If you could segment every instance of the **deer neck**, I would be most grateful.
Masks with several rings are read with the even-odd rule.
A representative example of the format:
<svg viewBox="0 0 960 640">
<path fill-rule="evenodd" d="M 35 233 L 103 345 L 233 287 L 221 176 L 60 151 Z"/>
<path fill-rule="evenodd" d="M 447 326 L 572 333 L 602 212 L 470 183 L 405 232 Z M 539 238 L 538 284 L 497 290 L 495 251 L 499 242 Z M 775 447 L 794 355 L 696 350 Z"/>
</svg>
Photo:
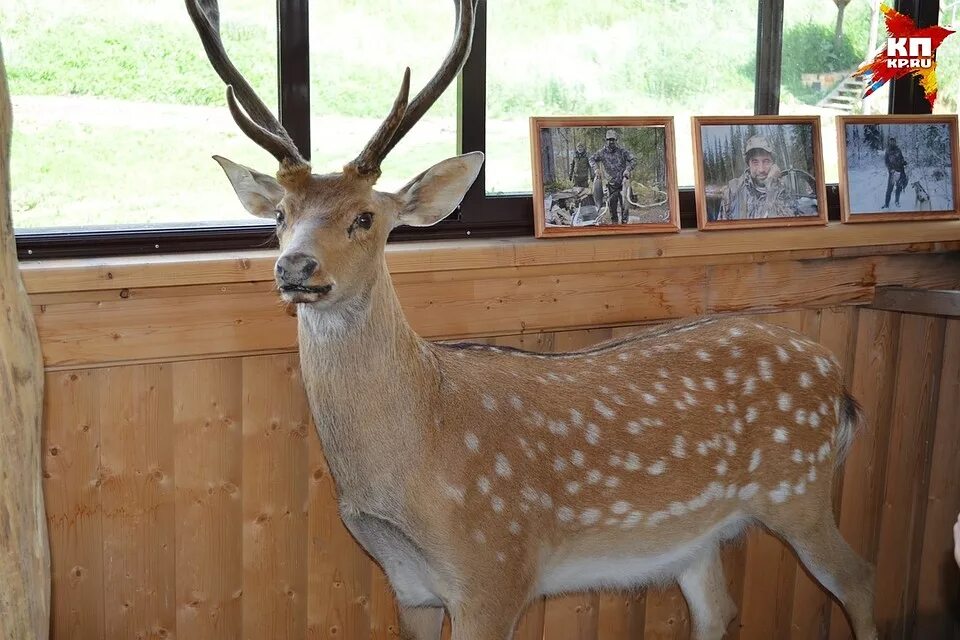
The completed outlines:
<svg viewBox="0 0 960 640">
<path fill-rule="evenodd" d="M 298 312 L 299 340 L 302 375 L 313 415 L 326 457 L 341 495 L 352 494 L 353 498 L 380 501 L 378 497 L 367 495 L 390 476 L 402 477 L 421 454 L 424 426 L 429 418 L 426 412 L 430 404 L 426 395 L 437 389 L 439 374 L 429 345 L 415 334 L 406 321 L 384 262 L 370 287 L 350 303 L 333 310 L 318 309 L 304 304 Z"/>
</svg>

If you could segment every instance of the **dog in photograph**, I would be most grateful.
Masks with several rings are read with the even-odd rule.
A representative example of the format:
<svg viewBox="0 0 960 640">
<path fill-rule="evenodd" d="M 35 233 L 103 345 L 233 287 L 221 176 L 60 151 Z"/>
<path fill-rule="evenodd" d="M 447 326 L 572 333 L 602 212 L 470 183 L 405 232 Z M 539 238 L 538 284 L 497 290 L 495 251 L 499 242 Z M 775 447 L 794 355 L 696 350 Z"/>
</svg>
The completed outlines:
<svg viewBox="0 0 960 640">
<path fill-rule="evenodd" d="M 920 211 L 932 211 L 932 206 L 930 196 L 919 180 L 911 182 L 911 185 L 915 192 L 915 210 Z"/>
</svg>

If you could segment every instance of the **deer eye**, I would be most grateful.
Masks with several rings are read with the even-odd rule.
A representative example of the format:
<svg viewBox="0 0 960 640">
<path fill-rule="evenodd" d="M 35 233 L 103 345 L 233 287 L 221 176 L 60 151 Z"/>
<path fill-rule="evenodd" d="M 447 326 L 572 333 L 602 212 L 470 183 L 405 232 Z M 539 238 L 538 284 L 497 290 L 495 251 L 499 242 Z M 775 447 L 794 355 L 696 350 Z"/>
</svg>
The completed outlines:
<svg viewBox="0 0 960 640">
<path fill-rule="evenodd" d="M 285 214 L 283 210 L 278 208 L 275 212 L 276 221 L 278 226 L 283 224 L 285 219 Z"/>
<path fill-rule="evenodd" d="M 363 212 L 356 217 L 354 224 L 364 229 L 370 229 L 373 223 L 373 218 L 374 214 L 370 212 Z"/>
</svg>

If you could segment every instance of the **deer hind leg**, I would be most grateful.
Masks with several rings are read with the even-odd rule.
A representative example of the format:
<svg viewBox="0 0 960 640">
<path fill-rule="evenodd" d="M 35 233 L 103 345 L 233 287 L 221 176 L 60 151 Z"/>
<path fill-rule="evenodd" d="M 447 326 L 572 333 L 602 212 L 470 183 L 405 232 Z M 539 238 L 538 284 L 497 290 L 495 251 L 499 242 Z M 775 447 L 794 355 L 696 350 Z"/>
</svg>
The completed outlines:
<svg viewBox="0 0 960 640">
<path fill-rule="evenodd" d="M 400 640 L 439 640 L 441 634 L 443 619 L 443 609 L 435 607 L 401 607 L 399 612 L 400 624 Z"/>
<path fill-rule="evenodd" d="M 853 551 L 843 538 L 835 525 L 832 513 L 826 512 L 812 526 L 808 524 L 798 527 L 775 527 L 777 531 L 791 544 L 801 561 L 814 577 L 840 601 L 850 620 L 857 640 L 875 640 L 879 637 L 873 614 L 874 598 L 874 568 Z"/>
<path fill-rule="evenodd" d="M 727 627 L 736 615 L 736 606 L 728 594 L 718 545 L 702 552 L 679 576 L 679 584 L 690 609 L 693 625 L 693 640 L 719 640 L 724 637 Z"/>
</svg>

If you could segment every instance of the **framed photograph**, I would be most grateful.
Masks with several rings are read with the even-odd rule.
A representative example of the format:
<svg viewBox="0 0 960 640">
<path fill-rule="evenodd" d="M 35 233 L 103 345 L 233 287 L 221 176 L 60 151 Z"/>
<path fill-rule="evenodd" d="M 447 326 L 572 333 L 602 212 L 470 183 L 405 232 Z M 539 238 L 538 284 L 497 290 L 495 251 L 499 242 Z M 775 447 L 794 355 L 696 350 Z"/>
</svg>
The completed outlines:
<svg viewBox="0 0 960 640">
<path fill-rule="evenodd" d="M 937 115 L 842 116 L 838 118 L 839 174 L 841 216 L 842 222 L 864 222 L 960 218 L 958 184 L 955 165 L 958 157 L 957 115 Z"/>
<path fill-rule="evenodd" d="M 728 229 L 748 227 L 809 225 L 824 225 L 827 221 L 827 206 L 823 174 L 819 117 L 813 116 L 732 116 L 728 117 L 694 117 L 693 129 L 698 227 L 702 230 Z"/>
<path fill-rule="evenodd" d="M 680 231 L 679 199 L 676 181 L 673 117 L 533 117 L 530 121 L 536 237 Z"/>
</svg>

